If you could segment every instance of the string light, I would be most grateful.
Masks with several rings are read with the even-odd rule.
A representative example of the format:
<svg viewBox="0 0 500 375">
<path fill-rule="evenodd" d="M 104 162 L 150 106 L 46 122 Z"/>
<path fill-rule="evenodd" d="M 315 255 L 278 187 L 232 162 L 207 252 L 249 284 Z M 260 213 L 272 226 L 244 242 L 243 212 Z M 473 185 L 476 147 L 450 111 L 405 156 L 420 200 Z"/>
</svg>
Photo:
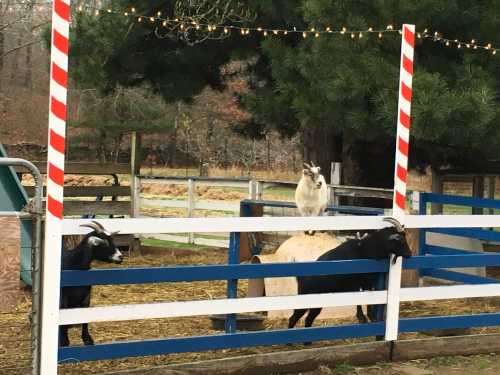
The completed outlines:
<svg viewBox="0 0 500 375">
<path fill-rule="evenodd" d="M 349 29 L 345 26 L 333 31 L 330 25 L 322 29 L 315 27 L 311 27 L 307 29 L 298 29 L 295 25 L 292 29 L 266 28 L 260 26 L 256 28 L 250 28 L 246 26 L 228 25 L 214 25 L 206 23 L 199 23 L 194 20 L 162 18 L 162 11 L 156 11 L 153 16 L 145 15 L 136 15 L 137 11 L 135 7 L 131 7 L 128 11 L 115 11 L 110 8 L 99 9 L 86 5 L 79 5 L 77 9 L 80 12 L 88 11 L 91 14 L 98 16 L 103 12 L 119 14 L 132 19 L 139 23 L 143 22 L 143 18 L 148 19 L 152 23 L 159 22 L 164 28 L 169 26 L 174 30 L 177 28 L 183 31 L 186 31 L 186 24 L 190 24 L 197 30 L 204 29 L 212 32 L 218 29 L 224 34 L 229 34 L 231 29 L 239 31 L 242 36 L 248 36 L 252 30 L 261 32 L 263 36 L 274 35 L 288 35 L 291 33 L 302 35 L 303 38 L 307 38 L 311 33 L 316 39 L 325 34 L 339 34 L 343 35 L 349 33 L 354 41 L 357 37 L 360 39 L 364 38 L 364 32 L 373 33 L 381 40 L 385 33 L 402 33 L 402 29 L 396 29 L 393 24 L 389 24 L 383 29 L 376 30 L 371 26 L 363 30 Z M 428 27 L 421 32 L 417 32 L 416 35 L 419 39 L 425 39 L 437 42 L 447 47 L 454 45 L 459 49 L 465 47 L 470 50 L 486 50 L 490 51 L 492 55 L 497 55 L 498 49 L 494 48 L 491 43 L 484 45 L 478 44 L 477 39 L 473 38 L 468 41 L 462 41 L 444 38 L 438 31 L 433 31 L 430 35 Z"/>
<path fill-rule="evenodd" d="M 457 49 L 463 49 L 464 46 L 467 49 L 476 51 L 481 50 L 490 51 L 491 49 L 493 55 L 496 55 L 498 49 L 493 48 L 492 44 L 490 43 L 484 45 L 478 44 L 477 39 L 474 38 L 470 40 L 470 42 L 466 41 L 462 41 L 458 39 L 448 39 L 439 34 L 436 30 L 431 38 L 428 33 L 428 29 L 424 30 L 423 38 L 429 39 L 435 42 L 441 43 L 448 47 L 455 44 Z"/>
</svg>

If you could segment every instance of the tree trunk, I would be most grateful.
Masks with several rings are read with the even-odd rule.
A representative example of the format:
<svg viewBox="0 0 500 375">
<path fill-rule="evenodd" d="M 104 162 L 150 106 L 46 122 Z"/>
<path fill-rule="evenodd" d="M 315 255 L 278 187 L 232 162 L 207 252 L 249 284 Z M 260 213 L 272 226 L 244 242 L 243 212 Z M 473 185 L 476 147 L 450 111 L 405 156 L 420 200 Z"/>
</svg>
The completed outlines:
<svg viewBox="0 0 500 375">
<path fill-rule="evenodd" d="M 330 163 L 339 160 L 339 150 L 337 145 L 337 141 L 335 136 L 334 129 L 330 127 L 318 125 L 304 125 L 301 132 L 302 151 L 303 161 L 308 163 L 312 162 L 321 167 L 321 171 L 327 181 L 330 181 Z"/>
<path fill-rule="evenodd" d="M 24 86 L 29 89 L 33 88 L 32 87 L 32 55 L 33 45 L 29 45 L 26 49 L 25 64 L 25 73 Z M 29 36 L 29 40 L 33 40 L 33 31 L 32 27 L 33 13 L 33 1 L 27 10 L 29 13 L 27 19 L 26 19 Z"/>
<path fill-rule="evenodd" d="M 355 154 L 356 146 L 356 141 L 355 136 L 353 131 L 347 129 L 343 132 L 342 145 L 342 184 L 352 186 L 359 186 L 362 181 L 362 170 Z"/>
<path fill-rule="evenodd" d="M 2 91 L 2 82 L 4 63 L 4 58 L 2 57 L 4 49 L 5 39 L 4 33 L 1 30 L 0 33 L 0 94 Z"/>
</svg>

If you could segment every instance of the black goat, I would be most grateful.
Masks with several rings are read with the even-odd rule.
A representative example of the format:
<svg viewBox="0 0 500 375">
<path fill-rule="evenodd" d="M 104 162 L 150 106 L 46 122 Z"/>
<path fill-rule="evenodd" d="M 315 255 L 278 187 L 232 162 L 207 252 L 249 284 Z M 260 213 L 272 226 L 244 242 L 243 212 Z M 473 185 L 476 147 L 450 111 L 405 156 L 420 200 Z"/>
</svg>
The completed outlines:
<svg viewBox="0 0 500 375">
<path fill-rule="evenodd" d="M 361 238 L 349 240 L 320 256 L 316 261 L 350 260 L 355 259 L 388 259 L 391 254 L 407 258 L 411 256 L 411 251 L 406 240 L 404 229 L 398 221 L 392 218 L 387 218 L 383 220 L 393 223 L 394 227 L 389 227 L 376 231 Z M 375 289 L 378 273 L 367 273 L 365 274 L 349 274 L 297 277 L 298 285 L 298 294 L 311 294 L 343 292 L 354 292 L 362 290 L 368 291 Z M 288 328 L 293 328 L 303 315 L 310 310 L 305 320 L 305 327 L 310 327 L 315 319 L 321 312 L 322 308 L 314 308 L 310 309 L 296 309 L 289 319 Z M 356 314 L 360 321 L 367 321 L 359 305 Z M 376 320 L 374 308 L 368 308 L 368 315 L 371 321 Z"/>
<path fill-rule="evenodd" d="M 92 261 L 96 260 L 109 263 L 121 263 L 123 259 L 121 252 L 116 248 L 112 236 L 118 232 L 108 233 L 100 223 L 93 221 L 92 223 L 80 225 L 83 227 L 90 227 L 93 231 L 86 235 L 80 243 L 73 250 L 63 251 L 62 262 L 62 270 L 89 270 L 91 266 Z M 61 288 L 60 308 L 78 308 L 90 306 L 91 286 L 76 286 L 74 287 L 65 287 Z M 59 333 L 59 346 L 69 346 L 68 329 L 71 326 L 60 326 Z M 94 343 L 88 329 L 88 322 L 82 325 L 81 339 L 85 345 L 93 345 Z"/>
</svg>

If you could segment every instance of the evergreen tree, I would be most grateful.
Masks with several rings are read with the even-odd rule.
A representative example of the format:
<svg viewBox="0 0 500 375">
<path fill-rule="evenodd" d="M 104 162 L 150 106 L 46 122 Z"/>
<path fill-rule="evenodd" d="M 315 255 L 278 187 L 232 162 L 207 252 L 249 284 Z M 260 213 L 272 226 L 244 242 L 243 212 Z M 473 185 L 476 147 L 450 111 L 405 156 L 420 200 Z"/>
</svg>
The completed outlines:
<svg viewBox="0 0 500 375">
<path fill-rule="evenodd" d="M 120 15 L 104 14 L 98 17 L 78 16 L 71 54 L 78 56 L 72 66 L 79 85 L 99 85 L 104 90 L 112 90 L 116 85 L 135 86 L 147 82 L 168 101 L 189 100 L 206 86 L 222 88 L 219 67 L 235 57 L 256 57 L 251 73 L 252 91 L 241 99 L 254 116 L 247 124 L 246 133 L 256 135 L 267 127 L 275 127 L 285 135 L 301 134 L 305 160 L 320 163 L 327 175 L 330 161 L 342 160 L 345 168 L 345 183 L 391 187 L 392 182 L 401 39 L 397 33 L 385 34 L 380 40 L 376 34 L 350 35 L 326 35 L 316 38 L 291 34 L 265 38 L 257 32 L 245 37 L 235 35 L 210 37 L 205 30 L 196 30 L 168 32 L 158 21 L 135 23 Z M 432 40 L 418 39 L 416 47 L 410 162 L 411 166 L 450 165 L 472 168 L 479 172 L 484 160 L 498 158 L 499 124 L 500 55 L 464 48 L 450 48 Z M 139 2 L 120 0 L 113 4 L 128 9 L 134 5 L 138 14 L 161 14 L 169 18 L 181 16 L 216 24 L 247 21 L 249 25 L 266 27 L 339 28 L 343 26 L 356 30 L 414 23 L 419 31 L 436 30 L 448 37 L 500 46 L 499 0 L 466 1 L 462 0 L 361 0 L 357 1 L 335 0 L 254 0 L 246 2 L 251 12 L 246 12 L 243 2 L 226 0 L 240 17 L 221 18 L 221 11 L 210 6 L 222 3 L 208 0 Z"/>
</svg>

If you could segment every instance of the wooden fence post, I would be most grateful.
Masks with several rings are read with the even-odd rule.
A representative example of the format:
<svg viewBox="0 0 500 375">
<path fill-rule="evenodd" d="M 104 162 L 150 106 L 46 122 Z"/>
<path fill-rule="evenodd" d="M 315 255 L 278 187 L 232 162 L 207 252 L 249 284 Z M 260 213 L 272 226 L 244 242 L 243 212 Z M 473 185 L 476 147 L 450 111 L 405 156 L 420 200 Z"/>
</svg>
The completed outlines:
<svg viewBox="0 0 500 375">
<path fill-rule="evenodd" d="M 195 193 L 196 195 L 195 187 L 195 183 L 194 179 L 189 178 L 191 179 L 188 179 L 187 204 L 187 217 L 191 218 L 194 214 L 195 206 Z M 189 233 L 188 239 L 188 243 L 193 245 L 195 241 L 194 237 L 194 233 Z"/>
<path fill-rule="evenodd" d="M 431 178 L 431 189 L 432 193 L 439 194 L 443 194 L 443 176 L 439 173 L 433 169 L 432 171 Z M 435 203 L 431 203 L 431 215 L 434 214 L 442 214 L 443 208 L 442 204 Z"/>
<path fill-rule="evenodd" d="M 330 199 L 329 203 L 335 206 L 337 206 L 340 204 L 339 199 L 340 198 L 335 195 L 335 186 L 340 185 L 341 183 L 341 172 L 342 164 L 339 162 L 331 162 L 331 166 L 330 185 L 331 185 L 329 195 Z"/>
</svg>

